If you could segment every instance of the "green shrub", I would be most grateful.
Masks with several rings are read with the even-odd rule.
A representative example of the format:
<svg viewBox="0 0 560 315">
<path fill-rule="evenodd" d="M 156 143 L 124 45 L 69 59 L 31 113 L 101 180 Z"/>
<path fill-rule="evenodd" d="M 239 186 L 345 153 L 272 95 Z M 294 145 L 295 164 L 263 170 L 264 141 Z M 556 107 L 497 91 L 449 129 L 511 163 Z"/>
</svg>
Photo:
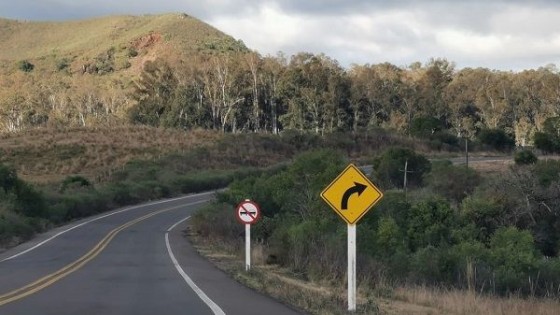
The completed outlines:
<svg viewBox="0 0 560 315">
<path fill-rule="evenodd" d="M 536 164 L 538 160 L 537 156 L 531 151 L 529 150 L 521 150 L 523 151 L 516 152 L 514 156 L 514 160 L 516 165 L 525 165 Z"/>
<path fill-rule="evenodd" d="M 487 242 L 491 236 L 501 224 L 502 218 L 504 215 L 504 206 L 501 202 L 489 199 L 485 196 L 471 196 L 471 197 L 464 199 L 460 208 L 462 218 L 466 221 L 467 224 L 472 223 L 475 225 L 477 239 L 483 242 Z"/>
<path fill-rule="evenodd" d="M 76 188 L 90 187 L 91 185 L 90 181 L 86 178 L 82 176 L 78 175 L 74 175 L 76 176 L 68 176 L 62 183 L 59 191 L 62 193 L 66 191 L 69 187 Z"/>
<path fill-rule="evenodd" d="M 441 266 L 442 254 L 441 250 L 431 245 L 420 249 L 412 255 L 411 264 L 412 277 L 418 282 L 432 284 L 442 280 L 443 276 Z"/>
<path fill-rule="evenodd" d="M 46 204 L 42 193 L 30 185 L 21 181 L 17 186 L 16 193 L 17 198 L 16 203 L 16 211 L 21 214 L 28 217 L 45 217 Z"/>
<path fill-rule="evenodd" d="M 7 192 L 14 190 L 19 180 L 15 169 L 11 167 L 1 164 L 0 165 L 0 188 L 4 190 L 5 193 L 9 193 Z"/>
<path fill-rule="evenodd" d="M 458 222 L 455 212 L 446 201 L 440 199 L 432 198 L 412 206 L 409 214 L 408 221 L 407 234 L 410 248 L 413 250 L 431 245 L 437 247 L 442 245 L 451 243 L 451 232 Z"/>
<path fill-rule="evenodd" d="M 509 151 L 515 146 L 515 142 L 513 138 L 500 129 L 483 129 L 478 133 L 477 138 L 481 144 L 485 145 L 493 149 L 501 151 Z"/>
<path fill-rule="evenodd" d="M 476 187 L 480 184 L 482 180 L 479 174 L 472 169 L 461 166 L 455 166 L 450 163 L 433 163 L 431 171 L 426 177 L 426 181 L 431 190 L 435 193 L 455 202 L 459 203 L 466 197 L 472 193 Z"/>
<path fill-rule="evenodd" d="M 550 160 L 543 161 L 539 161 L 535 164 L 534 169 L 534 173 L 539 181 L 540 185 L 547 187 L 552 183 L 560 180 L 560 161 Z"/>
<path fill-rule="evenodd" d="M 443 123 L 438 119 L 434 117 L 428 116 L 417 117 L 412 119 L 410 127 L 410 135 L 421 138 L 428 138 L 440 131 L 444 129 Z"/>
<path fill-rule="evenodd" d="M 542 132 L 536 132 L 534 135 L 533 141 L 536 148 L 544 152 L 545 153 L 554 153 L 559 151 L 560 149 L 560 142 L 557 136 L 552 135 Z"/>
<path fill-rule="evenodd" d="M 33 71 L 35 66 L 27 60 L 22 60 L 17 63 L 17 65 L 18 69 L 24 72 L 29 72 Z"/>
<path fill-rule="evenodd" d="M 70 65 L 70 61 L 66 58 L 64 58 L 59 60 L 58 60 L 56 64 L 57 70 L 60 71 L 67 69 Z"/>
<path fill-rule="evenodd" d="M 525 283 L 527 283 L 531 274 L 536 270 L 538 261 L 533 238 L 529 231 L 522 231 L 512 227 L 501 227 L 492 237 L 490 243 L 490 257 L 496 276 L 496 286 L 500 293 L 514 292 L 522 288 L 526 288 Z"/>
<path fill-rule="evenodd" d="M 127 52 L 127 56 L 131 58 L 138 56 L 138 51 L 133 47 L 129 47 Z"/>
<path fill-rule="evenodd" d="M 22 216 L 10 211 L 0 208 L 0 245 L 14 245 L 10 243 L 14 240 L 18 240 L 21 241 L 29 238 L 36 232 L 31 224 L 27 221 Z"/>
</svg>

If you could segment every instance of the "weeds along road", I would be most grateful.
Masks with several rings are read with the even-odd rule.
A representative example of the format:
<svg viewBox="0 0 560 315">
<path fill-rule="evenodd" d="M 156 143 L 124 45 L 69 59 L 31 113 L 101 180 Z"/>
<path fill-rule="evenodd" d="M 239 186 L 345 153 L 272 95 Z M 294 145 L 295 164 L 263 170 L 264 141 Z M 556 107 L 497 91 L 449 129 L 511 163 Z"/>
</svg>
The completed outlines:
<svg viewBox="0 0 560 315">
<path fill-rule="evenodd" d="M 0 254 L 0 315 L 51 314 L 117 314 L 121 315 L 188 314 L 268 314 L 297 314 L 297 312 L 271 299 L 242 286 L 201 258 L 182 235 L 189 216 L 205 203 L 213 199 L 214 193 L 205 193 L 161 201 L 121 209 L 77 222 L 51 231 L 15 248 Z"/>
</svg>

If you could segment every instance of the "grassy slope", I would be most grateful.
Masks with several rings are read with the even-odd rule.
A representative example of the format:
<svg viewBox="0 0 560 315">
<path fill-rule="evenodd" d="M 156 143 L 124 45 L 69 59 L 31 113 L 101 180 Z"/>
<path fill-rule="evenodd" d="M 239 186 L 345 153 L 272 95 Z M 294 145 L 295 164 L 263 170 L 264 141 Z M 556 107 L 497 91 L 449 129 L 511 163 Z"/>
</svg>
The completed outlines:
<svg viewBox="0 0 560 315">
<path fill-rule="evenodd" d="M 54 53 L 61 55 L 78 55 L 82 57 L 93 57 L 110 48 L 122 45 L 128 45 L 137 39 L 149 33 L 162 33 L 167 41 L 175 48 L 185 52 L 202 50 L 206 48 L 209 42 L 224 40 L 233 40 L 226 35 L 200 20 L 180 14 L 164 14 L 166 15 L 142 16 L 117 16 L 75 21 L 61 22 L 21 22 L 12 20 L 0 19 L 0 40 L 3 44 L 3 48 L 0 52 L 0 59 L 9 60 L 34 59 L 52 55 Z"/>
<path fill-rule="evenodd" d="M 109 176 L 112 171 L 124 165 L 132 159 L 153 159 L 172 152 L 180 152 L 217 141 L 222 135 L 207 131 L 192 131 L 188 132 L 138 126 L 128 126 L 124 127 L 98 128 L 80 128 L 60 130 L 48 129 L 38 129 L 12 134 L 0 135 L 0 162 L 15 166 L 19 176 L 26 180 L 42 183 L 59 181 L 69 175 L 79 174 L 84 175 L 93 180 L 102 181 Z"/>
<path fill-rule="evenodd" d="M 96 58 L 106 55 L 109 50 L 114 49 L 114 71 L 108 74 L 94 76 L 97 86 L 105 87 L 114 86 L 127 86 L 140 72 L 144 63 L 148 60 L 162 58 L 172 65 L 176 64 L 182 60 L 187 60 L 196 54 L 213 54 L 219 52 L 247 49 L 243 44 L 213 27 L 195 18 L 182 14 L 166 14 L 145 16 L 114 16 L 84 20 L 60 22 L 30 22 L 0 19 L 0 41 L 2 45 L 0 52 L 0 99 L 9 99 L 15 95 L 27 95 L 31 87 L 52 86 L 54 81 L 63 86 L 83 86 L 83 66 L 94 65 L 98 62 Z M 31 73 L 23 73 L 18 67 L 18 62 L 28 59 L 35 67 Z M 63 61 L 69 66 L 63 70 L 58 67 Z M 130 53 L 130 49 L 136 50 L 139 54 L 133 57 Z"/>
</svg>

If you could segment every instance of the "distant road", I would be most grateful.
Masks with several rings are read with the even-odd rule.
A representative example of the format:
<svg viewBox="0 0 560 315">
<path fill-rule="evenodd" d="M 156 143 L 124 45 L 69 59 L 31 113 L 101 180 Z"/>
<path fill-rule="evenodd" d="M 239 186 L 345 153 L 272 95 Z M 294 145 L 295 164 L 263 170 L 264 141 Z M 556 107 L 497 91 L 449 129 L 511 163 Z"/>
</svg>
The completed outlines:
<svg viewBox="0 0 560 315">
<path fill-rule="evenodd" d="M 187 223 L 186 219 L 201 206 L 214 198 L 214 193 L 205 193 L 130 207 L 93 217 L 56 229 L 29 242 L 0 254 L 0 315 L 38 314 L 47 315 L 89 315 L 118 315 L 232 314 L 277 315 L 298 313 L 274 300 L 242 286 L 199 256 L 194 248 L 183 238 L 182 231 Z"/>
<path fill-rule="evenodd" d="M 469 163 L 482 163 L 486 162 L 490 163 L 492 162 L 511 161 L 513 158 L 510 156 L 505 156 L 483 157 L 474 157 L 469 156 Z M 433 158 L 428 160 L 433 161 L 439 161 L 448 160 L 452 162 L 452 164 L 457 165 L 465 164 L 466 162 L 464 155 L 463 157 L 447 158 Z M 371 175 L 373 169 L 372 165 L 365 165 L 359 167 L 366 175 Z M 550 156 L 549 158 L 555 158 Z"/>
</svg>

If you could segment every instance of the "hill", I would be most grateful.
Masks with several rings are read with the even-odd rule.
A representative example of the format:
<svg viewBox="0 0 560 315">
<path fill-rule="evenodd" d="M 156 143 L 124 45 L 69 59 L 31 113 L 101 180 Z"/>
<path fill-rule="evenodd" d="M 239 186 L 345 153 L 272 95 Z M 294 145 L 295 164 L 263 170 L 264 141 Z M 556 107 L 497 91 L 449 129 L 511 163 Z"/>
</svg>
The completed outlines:
<svg viewBox="0 0 560 315">
<path fill-rule="evenodd" d="M 194 53 L 222 50 L 246 50 L 245 46 L 240 42 L 205 23 L 185 14 L 167 14 L 163 15 L 133 16 L 116 16 L 64 22 L 31 22 L 0 19 L 0 40 L 3 44 L 3 48 L 0 52 L 0 60 L 5 63 L 28 60 L 40 70 L 51 71 L 61 70 L 53 67 L 52 63 L 66 59 L 74 72 L 81 70 L 83 65 L 112 50 L 117 61 L 128 59 L 132 62 L 142 61 L 157 54 L 167 54 L 169 58 L 176 53 L 175 57 L 184 57 Z"/>
<path fill-rule="evenodd" d="M 3 111 L 0 116 L 10 116 L 10 111 L 21 111 L 23 101 L 53 107 L 53 103 L 65 103 L 54 99 L 70 99 L 70 103 L 78 103 L 73 97 L 79 98 L 80 90 L 100 96 L 99 90 L 111 90 L 109 94 L 125 95 L 131 88 L 133 79 L 138 76 L 147 61 L 161 58 L 172 66 L 200 55 L 207 55 L 247 50 L 243 43 L 199 20 L 184 14 L 165 14 L 142 16 L 112 16 L 85 20 L 56 22 L 34 22 L 0 19 L 0 41 L 2 45 L 0 52 L 0 107 Z M 10 122 L 3 118 L 1 129 L 14 131 L 19 130 L 17 122 Z M 20 105 L 15 108 L 10 108 L 10 103 Z"/>
</svg>

